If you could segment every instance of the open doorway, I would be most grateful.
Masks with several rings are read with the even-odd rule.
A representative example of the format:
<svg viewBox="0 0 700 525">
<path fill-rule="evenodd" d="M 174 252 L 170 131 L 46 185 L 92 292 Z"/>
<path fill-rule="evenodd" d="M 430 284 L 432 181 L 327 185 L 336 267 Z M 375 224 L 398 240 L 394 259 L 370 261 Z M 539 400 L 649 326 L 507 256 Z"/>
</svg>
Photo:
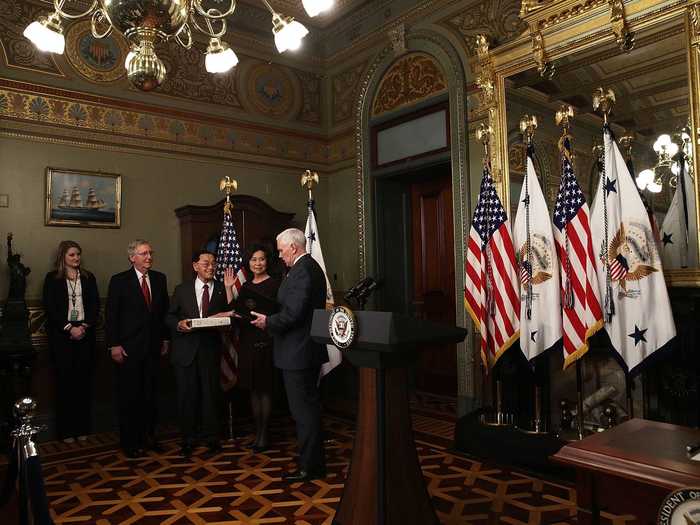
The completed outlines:
<svg viewBox="0 0 700 525">
<path fill-rule="evenodd" d="M 377 268 L 384 285 L 377 299 L 379 308 L 403 313 L 423 319 L 455 324 L 455 276 L 451 164 L 446 160 L 420 169 L 375 177 L 377 230 Z M 457 366 L 455 345 L 429 345 L 422 349 L 415 373 L 415 385 L 418 390 L 444 395 L 457 395 Z"/>
</svg>

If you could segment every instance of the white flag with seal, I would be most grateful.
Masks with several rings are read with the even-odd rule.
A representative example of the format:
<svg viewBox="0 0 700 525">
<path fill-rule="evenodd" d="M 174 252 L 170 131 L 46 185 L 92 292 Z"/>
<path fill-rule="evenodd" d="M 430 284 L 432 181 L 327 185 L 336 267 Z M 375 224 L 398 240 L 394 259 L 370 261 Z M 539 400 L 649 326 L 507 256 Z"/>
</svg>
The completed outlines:
<svg viewBox="0 0 700 525">
<path fill-rule="evenodd" d="M 315 217 L 313 206 L 313 201 L 310 201 L 305 231 L 306 241 L 306 250 L 319 265 L 323 271 L 326 281 L 326 309 L 332 309 L 334 306 L 334 300 L 331 286 L 327 274 Z M 325 375 L 342 362 L 342 356 L 340 350 L 333 345 L 326 345 L 328 353 L 329 361 L 321 366 L 320 378 Z"/>
<path fill-rule="evenodd" d="M 628 168 L 607 125 L 603 130 L 605 153 L 604 171 L 600 177 L 592 214 L 592 233 L 594 249 L 596 253 L 596 270 L 601 299 L 603 303 L 605 327 L 614 348 L 621 356 L 630 371 L 637 367 L 644 359 L 670 341 L 676 335 L 676 331 L 660 258 L 647 213 Z"/>
<path fill-rule="evenodd" d="M 521 192 L 513 229 L 514 244 L 518 261 L 521 286 L 520 291 L 521 304 L 520 309 L 520 347 L 526 358 L 530 360 L 556 344 L 562 337 L 559 266 L 551 221 L 546 202 L 538 180 L 533 163 L 534 149 L 529 145 L 527 155 L 527 169 Z"/>
<path fill-rule="evenodd" d="M 663 264 L 667 269 L 688 268 L 698 267 L 698 233 L 695 224 L 696 205 L 694 183 L 688 172 L 687 160 L 684 156 L 678 164 L 680 171 L 677 176 L 677 185 L 670 205 L 662 224 L 660 235 L 660 247 Z"/>
</svg>

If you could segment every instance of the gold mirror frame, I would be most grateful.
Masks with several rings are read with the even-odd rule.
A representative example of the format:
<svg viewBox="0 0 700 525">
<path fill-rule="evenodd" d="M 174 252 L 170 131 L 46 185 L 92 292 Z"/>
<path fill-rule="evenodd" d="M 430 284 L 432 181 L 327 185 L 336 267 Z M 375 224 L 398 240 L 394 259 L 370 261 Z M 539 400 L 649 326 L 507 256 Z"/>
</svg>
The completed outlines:
<svg viewBox="0 0 700 525">
<path fill-rule="evenodd" d="M 555 64 L 557 59 L 599 46 L 615 43 L 622 49 L 633 44 L 633 34 L 638 31 L 653 31 L 654 26 L 660 26 L 676 19 L 684 21 L 687 41 L 690 123 L 695 135 L 695 151 L 699 145 L 698 111 L 700 107 L 700 0 L 573 0 L 522 0 L 520 17 L 528 24 L 528 30 L 513 41 L 491 50 L 485 36 L 477 36 L 477 84 L 481 89 L 480 97 L 482 108 L 488 115 L 489 124 L 493 130 L 491 145 L 492 173 L 506 210 L 510 209 L 509 195 L 508 130 L 506 117 L 505 78 L 535 67 L 543 77 L 555 73 Z M 664 270 L 667 285 L 679 287 L 686 286 L 700 287 L 700 268 Z M 698 154 L 693 156 L 694 172 L 699 173 Z M 700 223 L 700 206 L 696 206 L 696 223 Z M 695 193 L 699 203 L 698 183 L 696 178 Z"/>
</svg>

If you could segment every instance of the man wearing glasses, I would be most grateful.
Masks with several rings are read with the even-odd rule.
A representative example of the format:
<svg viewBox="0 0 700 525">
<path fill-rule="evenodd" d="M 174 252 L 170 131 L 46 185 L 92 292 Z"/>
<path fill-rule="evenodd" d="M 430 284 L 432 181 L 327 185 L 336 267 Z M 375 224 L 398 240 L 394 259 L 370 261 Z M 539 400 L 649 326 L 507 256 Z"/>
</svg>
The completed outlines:
<svg viewBox="0 0 700 525">
<path fill-rule="evenodd" d="M 190 320 L 196 318 L 230 316 L 230 312 L 224 312 L 233 296 L 232 290 L 224 289 L 224 284 L 214 280 L 216 263 L 214 254 L 205 250 L 194 252 L 192 259 L 194 279 L 179 284 L 175 289 L 166 322 L 172 333 L 173 346 L 170 359 L 172 363 L 177 386 L 177 402 L 179 423 L 182 435 L 181 454 L 187 458 L 192 454 L 196 435 L 207 444 L 209 454 L 220 452 L 219 427 L 220 365 L 222 345 L 220 334 L 216 328 L 205 328 L 191 329 Z M 233 270 L 228 270 L 224 281 L 233 280 Z"/>
<path fill-rule="evenodd" d="M 112 276 L 109 284 L 106 311 L 106 335 L 108 347 L 116 368 L 121 447 L 129 459 L 142 455 L 144 450 L 163 451 L 155 439 L 156 394 L 157 374 L 159 357 L 168 353 L 169 335 L 164 321 L 169 305 L 166 275 L 152 269 L 154 253 L 149 242 L 138 238 L 128 245 L 128 257 L 132 267 L 128 270 Z"/>
</svg>

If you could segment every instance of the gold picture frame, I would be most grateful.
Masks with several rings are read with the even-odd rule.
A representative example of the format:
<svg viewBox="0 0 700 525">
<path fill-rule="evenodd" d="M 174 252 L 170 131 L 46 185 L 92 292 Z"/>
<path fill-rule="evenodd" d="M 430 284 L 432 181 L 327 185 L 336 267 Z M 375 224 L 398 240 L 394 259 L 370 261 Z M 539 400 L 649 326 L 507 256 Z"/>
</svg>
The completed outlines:
<svg viewBox="0 0 700 525">
<path fill-rule="evenodd" d="M 45 226 L 91 227 L 100 228 L 120 228 L 121 222 L 121 175 L 109 173 L 48 167 L 46 171 L 46 191 Z"/>
</svg>

